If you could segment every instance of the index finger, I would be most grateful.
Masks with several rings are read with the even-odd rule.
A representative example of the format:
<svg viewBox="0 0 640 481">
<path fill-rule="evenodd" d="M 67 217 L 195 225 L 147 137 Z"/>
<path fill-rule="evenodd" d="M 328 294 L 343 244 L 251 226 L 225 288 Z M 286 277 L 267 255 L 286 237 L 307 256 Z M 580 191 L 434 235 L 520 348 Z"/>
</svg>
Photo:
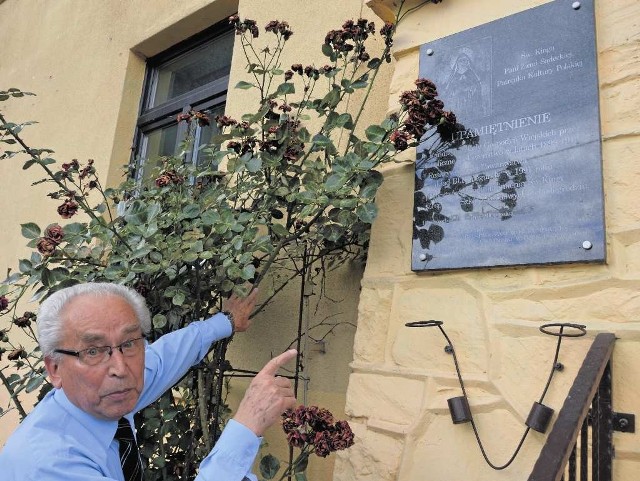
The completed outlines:
<svg viewBox="0 0 640 481">
<path fill-rule="evenodd" d="M 288 362 L 296 357 L 297 353 L 297 349 L 291 349 L 287 351 L 272 359 L 264 366 L 260 372 L 266 375 L 273 376 L 277 373 L 278 369 Z"/>
</svg>

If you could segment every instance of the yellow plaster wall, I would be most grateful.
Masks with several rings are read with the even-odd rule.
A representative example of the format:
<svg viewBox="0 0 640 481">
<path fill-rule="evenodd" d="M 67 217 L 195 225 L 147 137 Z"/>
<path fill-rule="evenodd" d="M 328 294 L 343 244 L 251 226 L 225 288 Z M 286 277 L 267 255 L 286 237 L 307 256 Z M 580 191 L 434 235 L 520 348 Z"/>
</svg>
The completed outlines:
<svg viewBox="0 0 640 481">
<path fill-rule="evenodd" d="M 414 164 L 389 167 L 377 199 L 380 213 L 374 224 L 368 262 L 363 279 L 352 368 L 347 395 L 347 409 L 356 433 L 356 445 L 337 461 L 333 480 L 420 481 L 519 481 L 526 479 L 547 436 L 531 431 L 517 460 L 504 471 L 495 471 L 485 464 L 469 424 L 452 425 L 446 399 L 461 395 L 451 356 L 443 352 L 445 341 L 436 329 L 408 329 L 403 324 L 411 320 L 442 319 L 455 346 L 470 402 L 486 452 L 496 465 L 507 461 L 520 439 L 528 412 L 544 387 L 556 348 L 556 339 L 541 335 L 537 327 L 548 322 L 577 322 L 588 325 L 589 335 L 563 342 L 560 360 L 566 368 L 556 374 L 544 403 L 558 412 L 594 336 L 599 332 L 614 332 L 617 337 L 613 360 L 614 411 L 640 413 L 640 393 L 637 364 L 640 354 L 640 296 L 638 187 L 640 142 L 640 4 L 635 0 L 596 1 L 597 30 L 608 264 L 504 268 L 417 274 L 410 272 Z M 390 87 L 389 110 L 396 108 L 398 94 L 411 88 L 418 73 L 418 51 L 420 44 L 545 3 L 541 0 L 479 2 L 472 0 L 448 0 L 417 10 L 400 25 L 394 46 L 395 68 Z M 615 433 L 614 481 L 635 481 L 640 471 L 640 445 L 637 434 Z M 371 0 L 366 3 L 387 19 L 397 1 Z M 401 157 L 411 161 L 415 159 L 415 151 L 408 150 Z"/>
<path fill-rule="evenodd" d="M 640 82 L 640 5 L 634 0 L 596 1 L 599 54 L 608 264 L 604 265 L 517 268 L 417 275 L 409 271 L 413 165 L 389 167 L 379 198 L 380 216 L 376 221 L 359 303 L 353 352 L 348 329 L 328 341 L 326 349 L 341 365 L 353 358 L 346 403 L 358 443 L 336 461 L 334 480 L 521 480 L 534 461 L 545 437 L 533 432 L 513 467 L 497 473 L 483 463 L 468 426 L 451 425 L 445 399 L 460 394 L 449 357 L 443 353 L 443 341 L 425 330 L 406 332 L 404 322 L 425 317 L 447 319 L 447 331 L 455 344 L 487 451 L 493 459 L 503 460 L 513 450 L 531 403 L 544 384 L 555 345 L 536 330 L 542 322 L 584 322 L 592 334 L 601 331 L 615 332 L 619 338 L 614 353 L 615 411 L 639 413 L 640 379 L 636 365 L 640 347 L 637 313 L 640 264 L 640 218 L 637 199 L 640 145 L 638 86 Z M 119 181 L 119 167 L 128 160 L 144 73 L 144 59 L 167 48 L 238 9 L 241 15 L 264 21 L 276 18 L 289 21 L 296 33 L 286 63 L 322 61 L 317 49 L 326 32 L 349 17 L 371 16 L 368 6 L 387 18 L 393 1 L 328 0 L 317 2 L 293 0 L 207 0 L 157 0 L 152 3 L 141 0 L 81 1 L 7 0 L 0 3 L 0 38 L 4 41 L 0 58 L 0 88 L 17 87 L 38 93 L 38 97 L 1 104 L 2 112 L 15 120 L 38 120 L 41 124 L 26 130 L 31 145 L 53 148 L 61 161 L 92 158 L 110 184 Z M 479 2 L 472 0 L 445 0 L 441 5 L 430 5 L 407 18 L 396 39 L 392 80 L 383 77 L 369 116 L 374 119 L 396 106 L 397 93 L 410 88 L 418 72 L 418 46 L 422 43 L 541 4 L 541 0 Z M 26 254 L 19 224 L 30 220 L 45 225 L 55 220 L 55 203 L 45 197 L 46 189 L 28 187 L 39 175 L 22 171 L 20 163 L 4 161 L 0 195 L 4 229 L 0 230 L 0 273 Z M 286 347 L 281 323 L 296 318 L 296 287 L 250 332 L 236 340 L 231 362 L 258 368 L 271 353 L 251 346 L 267 344 L 275 350 Z M 325 353 L 312 353 L 310 401 L 329 407 L 339 416 L 345 401 L 346 368 L 334 373 Z M 588 347 L 588 338 L 563 343 L 564 372 L 558 374 L 546 401 L 558 409 Z M 616 433 L 615 481 L 634 481 L 640 466 L 638 436 Z M 344 306 L 322 308 L 322 316 L 342 312 L 353 321 L 360 279 L 357 270 L 345 270 L 335 279 L 332 295 L 345 296 Z M 229 93 L 229 114 L 252 108 L 252 98 L 232 89 Z M 0 423 L 0 445 L 16 423 L 6 415 Z M 241 79 L 242 66 L 235 55 L 230 85 Z M 312 466 L 311 479 L 331 479 L 325 468 Z M 408 151 L 402 157 L 411 160 L 416 153 Z"/>
<path fill-rule="evenodd" d="M 327 32 L 340 27 L 345 19 L 364 16 L 374 21 L 375 15 L 359 0 L 329 0 L 311 2 L 299 0 L 186 0 L 177 3 L 172 0 L 63 0 L 52 2 L 41 0 L 6 0 L 0 3 L 0 36 L 3 45 L 0 57 L 0 90 L 15 86 L 38 95 L 0 104 L 3 114 L 14 121 L 36 120 L 40 123 L 25 130 L 24 137 L 33 146 L 53 148 L 58 161 L 93 159 L 104 183 L 115 185 L 121 181 L 121 167 L 128 162 L 144 79 L 145 59 L 164 50 L 237 11 L 243 17 L 256 19 L 261 26 L 273 19 L 288 21 L 294 31 L 282 63 L 286 68 L 293 63 L 322 65 L 327 62 L 319 49 Z M 305 362 L 305 375 L 310 378 L 305 401 L 328 408 L 339 418 L 344 418 L 345 394 L 353 348 L 362 266 L 346 265 L 331 275 L 325 286 L 313 286 L 309 300 L 309 323 L 343 321 L 321 344 L 311 343 Z M 19 224 L 30 221 L 45 226 L 53 222 L 63 222 L 56 213 L 58 202 L 48 199 L 46 187 L 30 187 L 31 182 L 40 178 L 37 168 L 24 172 L 20 161 L 14 160 L 1 166 L 0 200 L 5 228 L 0 230 L 0 273 L 16 267 L 18 259 L 28 254 Z M 252 329 L 234 339 L 229 355 L 232 366 L 257 370 L 274 354 L 287 348 L 295 336 L 298 313 L 299 286 L 293 285 L 257 319 Z M 227 99 L 228 113 L 234 117 L 256 108 L 255 99 L 244 90 L 232 89 L 245 76 L 245 63 L 236 44 Z M 387 110 L 386 101 L 391 68 L 387 66 L 378 78 L 379 86 L 373 95 L 385 101 L 372 103 L 363 116 L 381 121 Z M 333 461 L 332 457 L 325 460 L 312 460 L 309 468 L 310 480 L 331 479 Z M 14 411 L 0 420 L 0 447 L 18 423 Z M 267 437 L 270 444 L 268 449 L 284 456 L 279 429 L 273 428 Z M 230 404 L 235 404 L 245 389 L 243 382 L 237 381 L 230 394 Z M 6 393 L 0 389 L 0 405 L 7 406 Z M 25 305 L 25 309 L 38 310 L 36 305 Z M 266 281 L 262 288 L 267 292 L 269 287 Z"/>
</svg>

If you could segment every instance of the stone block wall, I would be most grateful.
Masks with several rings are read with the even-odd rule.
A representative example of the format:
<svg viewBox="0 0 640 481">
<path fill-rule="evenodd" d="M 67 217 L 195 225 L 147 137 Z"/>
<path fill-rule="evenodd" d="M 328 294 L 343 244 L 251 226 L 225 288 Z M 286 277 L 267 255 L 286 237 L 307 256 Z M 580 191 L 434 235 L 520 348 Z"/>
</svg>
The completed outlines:
<svg viewBox="0 0 640 481">
<path fill-rule="evenodd" d="M 337 462 L 333 480 L 456 481 L 520 481 L 527 478 L 547 436 L 531 430 L 517 459 L 507 469 L 496 471 L 485 464 L 470 424 L 452 425 L 446 399 L 461 395 L 452 356 L 444 352 L 445 340 L 436 328 L 413 329 L 403 326 L 407 321 L 441 319 L 457 353 L 470 404 L 487 455 L 496 466 L 507 462 L 521 438 L 532 403 L 539 399 L 549 374 L 557 340 L 538 331 L 543 323 L 566 322 L 585 324 L 589 332 L 585 337 L 563 340 L 560 357 L 565 369 L 555 374 L 544 402 L 558 413 L 595 334 L 612 331 L 618 337 L 613 354 L 613 411 L 640 414 L 640 382 L 637 365 L 640 354 L 640 205 L 637 201 L 639 191 L 640 115 L 640 3 L 634 0 L 596 1 L 596 10 L 607 247 L 607 264 L 538 266 L 436 272 L 417 274 L 410 271 L 414 164 L 415 150 L 401 154 L 409 162 L 389 168 L 377 200 L 381 212 L 374 225 L 368 264 L 364 275 L 346 408 L 357 436 L 355 446 Z M 395 69 L 390 88 L 389 111 L 396 109 L 398 93 L 411 88 L 418 73 L 419 45 L 547 2 L 541 0 L 478 2 L 470 0 L 446 0 L 438 5 L 426 5 L 401 22 L 395 44 Z M 614 481 L 634 481 L 640 469 L 640 435 L 615 432 Z M 367 2 L 381 17 L 388 19 L 397 2 L 374 0 Z"/>
</svg>

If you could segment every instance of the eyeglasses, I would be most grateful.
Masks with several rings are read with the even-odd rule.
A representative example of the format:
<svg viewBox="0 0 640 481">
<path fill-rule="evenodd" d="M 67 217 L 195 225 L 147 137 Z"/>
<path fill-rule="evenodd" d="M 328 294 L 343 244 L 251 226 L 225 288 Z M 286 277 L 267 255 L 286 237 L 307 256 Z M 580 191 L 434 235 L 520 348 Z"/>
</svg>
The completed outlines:
<svg viewBox="0 0 640 481">
<path fill-rule="evenodd" d="M 144 344 L 145 336 L 127 340 L 120 344 L 115 346 L 106 346 L 92 347 L 78 351 L 59 349 L 55 349 L 54 352 L 78 357 L 82 362 L 88 365 L 94 366 L 108 361 L 112 354 L 114 349 L 118 349 L 124 357 L 132 357 L 139 354 Z"/>
</svg>

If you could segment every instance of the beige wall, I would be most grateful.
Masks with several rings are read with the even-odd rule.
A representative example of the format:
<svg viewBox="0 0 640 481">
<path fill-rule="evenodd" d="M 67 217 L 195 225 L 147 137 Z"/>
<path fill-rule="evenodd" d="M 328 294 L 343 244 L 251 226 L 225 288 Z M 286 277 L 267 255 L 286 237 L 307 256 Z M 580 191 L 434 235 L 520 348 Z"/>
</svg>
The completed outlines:
<svg viewBox="0 0 640 481">
<path fill-rule="evenodd" d="M 339 317 L 358 325 L 353 344 L 354 329 L 346 324 L 327 339 L 324 353 L 313 348 L 308 358 L 309 402 L 329 407 L 338 417 L 345 406 L 357 436 L 355 446 L 339 457 L 333 477 L 337 480 L 496 480 L 521 481 L 529 471 L 546 436 L 532 432 L 514 466 L 498 473 L 484 465 L 468 425 L 452 426 L 445 400 L 460 394 L 450 356 L 443 353 L 444 341 L 430 330 L 408 330 L 402 326 L 410 319 L 442 318 L 458 352 L 472 405 L 487 452 L 499 463 L 515 448 L 531 404 L 544 385 L 556 344 L 537 331 L 543 322 L 581 322 L 589 326 L 589 337 L 563 342 L 562 361 L 567 369 L 557 374 L 545 402 L 558 411 L 595 332 L 615 332 L 619 338 L 614 353 L 614 411 L 640 413 L 640 375 L 634 363 L 640 354 L 640 332 L 637 321 L 640 280 L 640 213 L 637 200 L 640 96 L 640 5 L 634 0 L 596 1 L 607 233 L 608 264 L 475 270 L 416 275 L 409 270 L 414 165 L 390 166 L 379 198 L 380 216 L 375 222 L 369 258 L 359 292 L 361 271 L 348 267 L 328 281 L 328 297 L 344 302 L 311 299 L 315 319 Z M 119 168 L 128 161 L 143 79 L 145 57 L 158 53 L 239 9 L 240 14 L 262 22 L 276 18 L 289 21 L 295 33 L 285 64 L 323 62 L 318 48 L 326 32 L 350 17 L 373 17 L 367 5 L 388 18 L 392 0 L 325 0 L 321 2 L 289 0 L 196 0 L 147 2 L 143 0 L 7 0 L 0 3 L 0 89 L 16 87 L 38 93 L 37 97 L 0 104 L 4 114 L 17 121 L 36 120 L 41 123 L 24 131 L 31 145 L 54 148 L 58 160 L 95 158 L 98 169 L 112 185 L 119 181 Z M 543 0 L 477 2 L 473 0 L 444 0 L 443 4 L 427 6 L 406 19 L 396 38 L 392 79 L 386 71 L 368 116 L 378 120 L 386 110 L 395 108 L 398 93 L 411 87 L 418 72 L 418 45 L 540 4 Z M 16 260 L 27 254 L 18 224 L 33 220 L 43 226 L 58 219 L 44 188 L 28 186 L 39 177 L 36 170 L 23 172 L 19 161 L 4 162 L 0 192 L 4 229 L 0 230 L 0 273 L 16 266 Z M 288 346 L 297 314 L 298 289 L 294 286 L 257 321 L 253 329 L 233 342 L 230 358 L 235 367 L 258 369 L 271 354 Z M 640 468 L 640 446 L 635 435 L 616 433 L 615 481 L 634 481 Z M 241 91 L 229 91 L 229 112 L 236 113 L 251 108 L 253 100 Z M 331 457 L 310 467 L 310 479 L 330 479 Z M 16 423 L 6 415 L 0 422 L 0 445 Z M 235 55 L 230 85 L 241 79 L 242 65 Z M 239 383 L 230 394 L 235 403 L 243 388 Z M 412 161 L 416 153 L 408 151 L 402 157 Z M 352 369 L 347 388 L 348 362 Z"/>
<path fill-rule="evenodd" d="M 617 337 L 613 360 L 614 411 L 640 413 L 639 372 L 636 365 L 640 350 L 640 295 L 638 182 L 640 143 L 640 61 L 640 4 L 635 0 L 596 1 L 608 264 L 505 268 L 417 274 L 410 271 L 414 164 L 388 168 L 378 200 L 380 215 L 375 221 L 368 263 L 363 280 L 353 361 L 347 396 L 347 410 L 357 433 L 356 445 L 336 463 L 335 480 L 416 481 L 456 480 L 519 481 L 526 479 L 547 436 L 531 431 L 517 460 L 504 471 L 494 471 L 484 463 L 469 424 L 452 425 L 446 399 L 461 395 L 451 357 L 443 352 L 445 341 L 436 329 L 407 329 L 403 323 L 420 319 L 442 319 L 458 355 L 469 398 L 484 446 L 495 465 L 506 462 L 520 439 L 530 407 L 543 390 L 555 351 L 556 339 L 541 335 L 537 327 L 548 322 L 577 322 L 588 325 L 588 337 L 563 341 L 560 359 L 566 369 L 556 374 L 544 403 L 558 411 L 593 338 L 598 332 L 614 332 Z M 396 64 L 389 97 L 390 110 L 396 107 L 397 93 L 410 89 L 418 73 L 418 45 L 547 2 L 535 0 L 478 2 L 471 0 L 444 1 L 441 5 L 429 5 L 411 15 L 399 28 L 395 52 Z M 637 434 L 615 433 L 614 481 L 635 481 L 640 470 L 640 445 Z M 394 2 L 368 1 L 382 15 L 387 15 Z M 402 157 L 415 160 L 415 151 L 407 151 Z"/>
<path fill-rule="evenodd" d="M 34 97 L 0 104 L 3 114 L 14 121 L 36 120 L 40 123 L 24 131 L 24 137 L 32 146 L 53 148 L 58 161 L 94 159 L 103 180 L 112 185 L 121 182 L 121 167 L 128 162 L 144 79 L 145 59 L 162 51 L 238 11 L 242 17 L 255 18 L 261 26 L 273 19 L 288 20 L 294 32 L 282 64 L 287 68 L 292 63 L 325 64 L 320 48 L 326 32 L 340 27 L 345 19 L 364 16 L 373 20 L 375 16 L 360 0 L 332 0 L 320 2 L 292 0 L 185 0 L 177 3 L 172 0 L 64 0 L 53 2 L 42 0 L 6 0 L 0 4 L 0 35 L 3 45 L 0 57 L 0 90 L 15 87 L 38 94 Z M 314 287 L 307 312 L 310 326 L 321 322 L 343 322 L 320 344 L 309 341 L 304 374 L 310 379 L 306 394 L 301 387 L 299 399 L 331 409 L 337 417 L 344 418 L 345 395 L 353 347 L 362 265 L 346 265 L 331 275 L 327 281 L 325 295 L 320 297 L 321 285 Z M 32 220 L 42 227 L 61 220 L 56 212 L 57 202 L 46 197 L 46 187 L 30 187 L 31 182 L 40 178 L 37 168 L 24 172 L 20 160 L 3 163 L 0 199 L 5 229 L 0 230 L 0 273 L 17 266 L 17 259 L 28 255 L 19 225 Z M 297 328 L 299 287 L 294 285 L 257 320 L 249 332 L 237 336 L 231 346 L 229 357 L 234 367 L 257 371 L 272 354 L 282 351 L 293 341 Z M 236 44 L 227 103 L 230 114 L 237 115 L 256 108 L 255 99 L 232 87 L 242 78 L 245 65 Z M 374 103 L 365 115 L 381 120 L 385 114 L 390 71 L 381 75 L 377 96 L 385 101 Z M 334 460 L 312 460 L 309 470 L 310 480 L 330 479 Z M 0 420 L 0 446 L 18 423 L 14 411 Z M 285 451 L 279 443 L 283 436 L 277 427 L 268 434 L 269 446 L 266 451 L 285 456 Z M 237 402 L 244 389 L 243 381 L 233 384 L 229 399 L 232 405 Z M 0 405 L 7 406 L 7 394 L 0 389 Z M 30 305 L 24 309 L 36 310 L 38 306 Z M 0 367 L 8 364 L 5 357 L 0 363 Z"/>
</svg>

